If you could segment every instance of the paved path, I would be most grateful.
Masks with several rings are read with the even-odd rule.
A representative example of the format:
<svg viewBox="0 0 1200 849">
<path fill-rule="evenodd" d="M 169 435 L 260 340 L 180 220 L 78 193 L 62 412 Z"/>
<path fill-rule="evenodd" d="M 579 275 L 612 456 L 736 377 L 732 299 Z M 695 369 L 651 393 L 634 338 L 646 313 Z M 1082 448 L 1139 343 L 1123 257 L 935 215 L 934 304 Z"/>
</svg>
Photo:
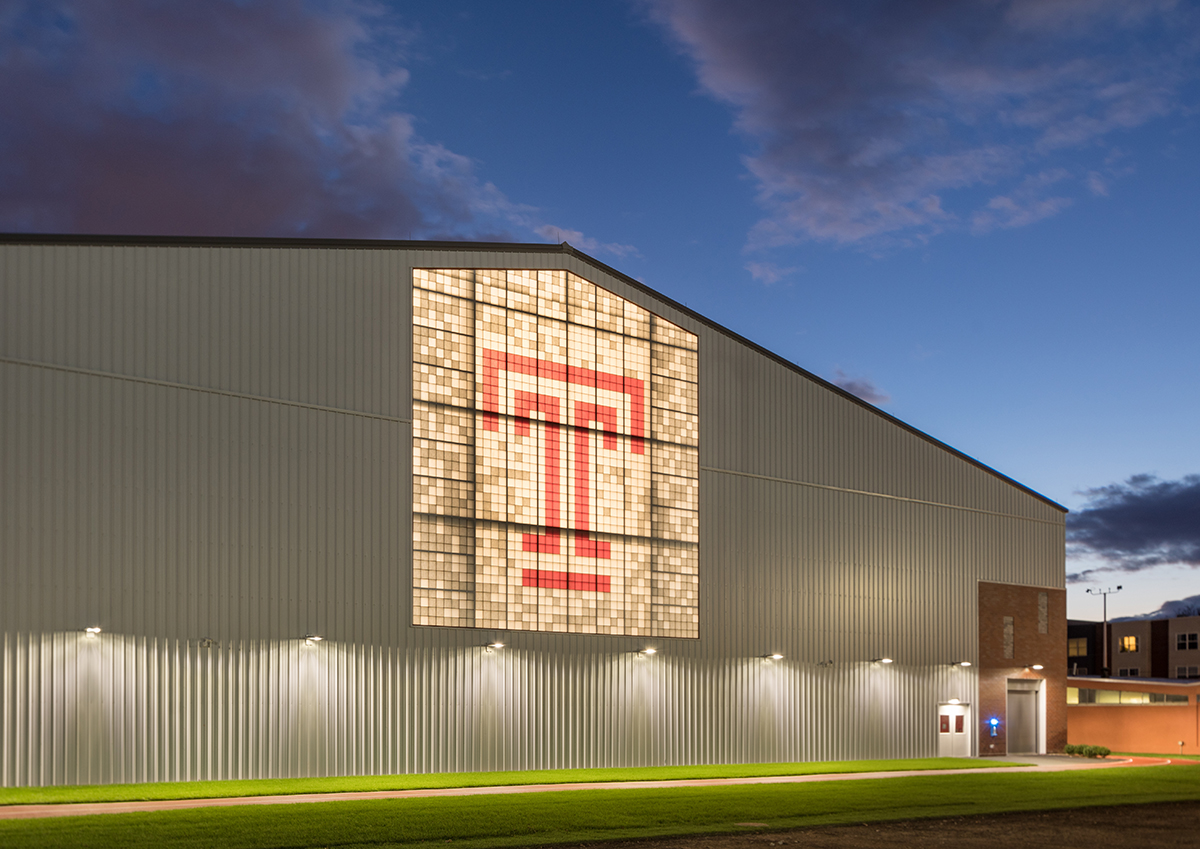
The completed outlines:
<svg viewBox="0 0 1200 849">
<path fill-rule="evenodd" d="M 320 802 L 512 794 L 594 789 L 636 789 L 824 782 L 919 776 L 1008 772 L 1047 772 L 1078 769 L 1098 769 L 1129 766 L 1180 764 L 1200 765 L 1199 761 L 1177 760 L 1165 758 L 1114 758 L 1102 761 L 1058 756 L 993 758 L 1022 765 L 973 769 L 921 770 L 706 779 L 488 786 L 354 792 L 342 792 L 190 799 L 0 806 L 0 819 L 20 819 L 189 809 L 193 808 L 310 803 Z"/>
</svg>

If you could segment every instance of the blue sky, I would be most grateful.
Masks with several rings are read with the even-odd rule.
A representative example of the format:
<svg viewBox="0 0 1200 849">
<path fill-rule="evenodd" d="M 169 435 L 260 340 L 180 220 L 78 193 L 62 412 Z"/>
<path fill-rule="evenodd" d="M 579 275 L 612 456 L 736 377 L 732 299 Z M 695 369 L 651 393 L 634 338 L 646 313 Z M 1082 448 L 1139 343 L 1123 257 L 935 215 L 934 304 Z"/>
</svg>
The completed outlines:
<svg viewBox="0 0 1200 849">
<path fill-rule="evenodd" d="M 974 2 L 759 2 L 643 0 L 604 2 L 158 2 L 0 2 L 0 69 L 7 93 L 0 108 L 0 228 L 7 231 L 492 239 L 569 242 L 1071 508 L 1070 614 L 1100 616 L 1085 588 L 1123 585 L 1109 615 L 1141 614 L 1200 593 L 1200 380 L 1200 238 L 1200 7 L 1170 0 L 982 0 Z"/>
</svg>

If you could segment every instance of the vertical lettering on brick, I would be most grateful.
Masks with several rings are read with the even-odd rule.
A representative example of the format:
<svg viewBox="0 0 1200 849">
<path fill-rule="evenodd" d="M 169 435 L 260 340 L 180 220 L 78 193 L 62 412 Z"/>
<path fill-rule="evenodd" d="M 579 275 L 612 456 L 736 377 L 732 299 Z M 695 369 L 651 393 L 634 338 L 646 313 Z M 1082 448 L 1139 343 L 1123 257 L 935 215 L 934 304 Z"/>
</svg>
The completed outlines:
<svg viewBox="0 0 1200 849">
<path fill-rule="evenodd" d="M 1010 616 L 1003 616 L 1003 650 L 1005 659 L 1013 659 L 1015 655 L 1014 617 Z"/>
</svg>

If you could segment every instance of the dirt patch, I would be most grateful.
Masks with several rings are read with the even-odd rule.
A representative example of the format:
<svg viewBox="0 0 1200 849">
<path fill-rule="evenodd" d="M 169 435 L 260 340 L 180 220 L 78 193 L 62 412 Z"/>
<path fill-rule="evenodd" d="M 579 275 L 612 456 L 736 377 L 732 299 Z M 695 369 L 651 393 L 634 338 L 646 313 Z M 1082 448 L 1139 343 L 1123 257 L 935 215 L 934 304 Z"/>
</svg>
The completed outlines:
<svg viewBox="0 0 1200 849">
<path fill-rule="evenodd" d="M 1200 840 L 1200 802 L 1182 802 L 944 818 L 854 825 L 813 827 L 772 833 L 755 828 L 743 834 L 600 843 L 574 844 L 572 849 L 763 849 L 770 846 L 809 847 L 816 849 L 875 849 L 952 846 L 958 849 L 992 849 L 998 847 L 1102 847 L 1106 849 L 1151 849 L 1197 845 Z"/>
</svg>

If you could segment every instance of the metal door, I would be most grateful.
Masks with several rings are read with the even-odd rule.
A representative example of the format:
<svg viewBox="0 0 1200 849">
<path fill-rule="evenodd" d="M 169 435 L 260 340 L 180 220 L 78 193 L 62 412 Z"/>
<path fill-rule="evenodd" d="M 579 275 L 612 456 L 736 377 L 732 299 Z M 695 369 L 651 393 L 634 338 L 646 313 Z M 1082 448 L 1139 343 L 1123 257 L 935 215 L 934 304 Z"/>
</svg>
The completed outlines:
<svg viewBox="0 0 1200 849">
<path fill-rule="evenodd" d="M 1038 752 L 1038 693 L 1034 690 L 1009 690 L 1007 696 L 1007 751 L 1011 754 L 1030 754 Z"/>
<path fill-rule="evenodd" d="M 968 720 L 970 706 L 961 704 L 944 704 L 939 706 L 938 731 L 938 757 L 969 757 L 971 753 L 969 730 L 971 726 Z"/>
</svg>

